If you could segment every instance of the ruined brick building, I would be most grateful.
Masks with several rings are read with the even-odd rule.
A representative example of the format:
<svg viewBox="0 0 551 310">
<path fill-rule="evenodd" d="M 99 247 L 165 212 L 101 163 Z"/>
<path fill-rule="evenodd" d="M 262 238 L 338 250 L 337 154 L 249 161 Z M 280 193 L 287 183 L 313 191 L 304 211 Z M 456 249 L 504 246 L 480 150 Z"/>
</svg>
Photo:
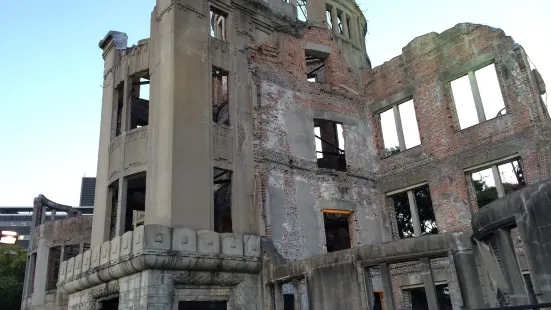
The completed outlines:
<svg viewBox="0 0 551 310">
<path fill-rule="evenodd" d="M 90 250 L 59 264 L 58 289 L 69 296 L 68 309 L 276 309 L 470 309 L 551 301 L 551 264 L 545 239 L 550 215 L 543 211 L 550 205 L 550 148 L 551 120 L 540 95 L 546 92 L 540 73 L 531 69 L 524 49 L 498 28 L 463 23 L 441 33 L 430 33 L 413 39 L 398 56 L 373 69 L 365 48 L 366 20 L 356 3 L 349 0 L 299 1 L 263 0 L 157 0 L 151 19 L 151 36 L 128 48 L 126 34 L 111 30 L 99 44 L 105 61 L 97 178 Z M 149 84 L 149 99 L 144 95 Z"/>
</svg>

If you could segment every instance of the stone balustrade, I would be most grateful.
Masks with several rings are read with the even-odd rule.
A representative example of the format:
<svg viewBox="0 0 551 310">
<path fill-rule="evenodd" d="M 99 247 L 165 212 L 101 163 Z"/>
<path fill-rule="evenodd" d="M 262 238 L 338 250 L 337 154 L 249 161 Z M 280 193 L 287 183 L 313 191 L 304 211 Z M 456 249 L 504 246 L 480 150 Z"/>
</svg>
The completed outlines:
<svg viewBox="0 0 551 310">
<path fill-rule="evenodd" d="M 102 244 L 102 245 L 61 263 L 57 285 L 59 290 L 65 293 L 72 293 L 149 269 L 194 271 L 209 274 L 213 277 L 224 278 L 224 274 L 233 273 L 258 273 L 261 267 L 260 258 L 260 236 L 242 235 L 230 233 L 218 233 L 206 230 L 197 230 L 186 228 L 172 228 L 159 225 L 144 225 L 137 228 Z"/>
</svg>

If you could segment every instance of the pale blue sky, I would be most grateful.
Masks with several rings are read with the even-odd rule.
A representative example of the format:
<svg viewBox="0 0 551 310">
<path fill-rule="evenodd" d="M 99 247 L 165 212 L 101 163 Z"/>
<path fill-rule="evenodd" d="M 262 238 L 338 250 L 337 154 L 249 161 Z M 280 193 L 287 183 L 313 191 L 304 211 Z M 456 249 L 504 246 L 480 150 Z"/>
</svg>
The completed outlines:
<svg viewBox="0 0 551 310">
<path fill-rule="evenodd" d="M 128 33 L 130 45 L 149 36 L 150 13 L 154 5 L 154 0 L 34 1 L 0 0 L 0 36 L 3 46 L 0 50 L 0 85 L 3 95 L 0 101 L 3 119 L 0 123 L 0 206 L 30 206 L 34 197 L 41 193 L 59 203 L 78 205 L 81 176 L 95 176 L 100 119 L 103 61 L 97 44 L 110 29 Z M 366 39 L 368 52 L 375 67 L 401 53 L 401 48 L 415 37 L 433 31 L 440 32 L 461 22 L 471 22 L 487 24 L 501 28 L 523 46 L 546 80 L 551 85 L 551 61 L 548 54 L 551 49 L 551 0 L 466 0 L 458 1 L 416 0 L 362 0 L 360 4 L 369 22 L 369 34 Z"/>
</svg>

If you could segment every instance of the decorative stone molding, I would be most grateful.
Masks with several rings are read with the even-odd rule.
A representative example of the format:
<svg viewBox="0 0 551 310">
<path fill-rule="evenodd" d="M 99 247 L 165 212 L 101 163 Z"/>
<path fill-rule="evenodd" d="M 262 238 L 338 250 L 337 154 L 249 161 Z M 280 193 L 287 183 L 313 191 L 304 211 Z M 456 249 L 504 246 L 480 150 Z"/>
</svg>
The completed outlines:
<svg viewBox="0 0 551 310">
<path fill-rule="evenodd" d="M 59 290 L 69 294 L 149 269 L 166 270 L 181 270 L 185 272 L 178 275 L 178 283 L 194 284 L 198 285 L 204 284 L 234 285 L 240 282 L 244 273 L 257 274 L 260 270 L 260 236 L 244 235 L 229 233 L 221 234 L 206 230 L 195 230 L 187 228 L 172 228 L 159 225 L 140 226 L 135 229 L 104 243 L 100 246 L 61 263 L 57 285 Z"/>
</svg>

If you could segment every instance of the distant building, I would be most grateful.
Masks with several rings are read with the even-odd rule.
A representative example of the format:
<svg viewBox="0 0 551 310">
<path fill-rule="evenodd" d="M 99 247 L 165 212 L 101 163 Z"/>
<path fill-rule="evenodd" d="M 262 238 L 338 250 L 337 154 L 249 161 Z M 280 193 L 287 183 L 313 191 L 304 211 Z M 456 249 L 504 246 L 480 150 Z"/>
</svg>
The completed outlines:
<svg viewBox="0 0 551 310">
<path fill-rule="evenodd" d="M 96 178 L 94 177 L 82 177 L 80 201 L 79 206 L 83 207 L 84 206 L 93 206 L 94 204 L 95 188 L 96 182 Z"/>
<path fill-rule="evenodd" d="M 0 209 L 0 232 L 14 232 L 17 234 L 15 244 L 20 245 L 27 249 L 28 249 L 33 213 L 33 207 L 31 206 L 16 207 L 10 206 L 2 206 Z M 95 177 L 83 177 L 82 181 L 80 199 L 80 207 L 73 208 L 85 215 L 91 215 L 93 211 L 95 186 Z M 47 221 L 64 219 L 68 216 L 64 213 L 58 212 L 52 217 L 51 211 L 44 214 Z"/>
</svg>

